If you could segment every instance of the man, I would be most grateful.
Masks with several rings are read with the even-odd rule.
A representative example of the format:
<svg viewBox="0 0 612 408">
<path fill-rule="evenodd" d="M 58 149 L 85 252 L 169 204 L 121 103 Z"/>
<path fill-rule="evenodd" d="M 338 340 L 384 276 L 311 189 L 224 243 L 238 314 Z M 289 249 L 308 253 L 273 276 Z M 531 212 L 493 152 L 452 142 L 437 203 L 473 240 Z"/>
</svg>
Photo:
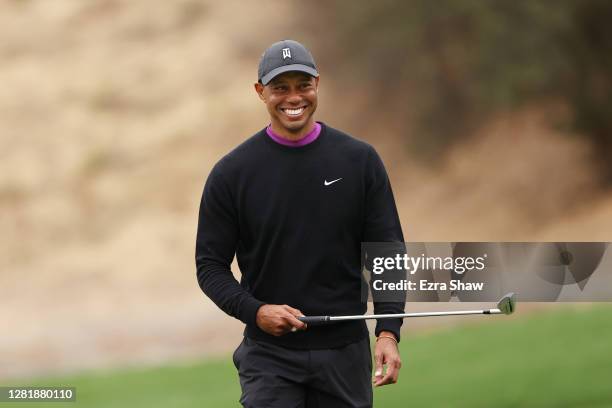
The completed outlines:
<svg viewBox="0 0 612 408">
<path fill-rule="evenodd" d="M 304 315 L 349 315 L 366 313 L 366 305 L 361 298 L 361 242 L 404 242 L 390 184 L 382 162 L 371 146 L 315 120 L 319 80 L 319 74 L 311 54 L 298 42 L 287 40 L 272 44 L 261 57 L 255 91 L 267 107 L 271 123 L 217 162 L 209 176 L 202 196 L 196 246 L 197 277 L 200 287 L 222 310 L 246 323 L 243 341 L 234 353 L 234 362 L 238 370 L 242 389 L 241 403 L 247 407 L 370 407 L 372 403 L 371 371 L 372 366 L 368 330 L 363 320 L 325 326 L 308 327 L 297 318 Z M 401 364 L 397 346 L 402 319 L 377 321 L 376 331 L 374 385 L 379 386 L 396 382 Z M 402 313 L 404 303 L 374 303 L 376 313 Z M 229 268 L 235 253 L 242 275 L 239 285 Z"/>
</svg>

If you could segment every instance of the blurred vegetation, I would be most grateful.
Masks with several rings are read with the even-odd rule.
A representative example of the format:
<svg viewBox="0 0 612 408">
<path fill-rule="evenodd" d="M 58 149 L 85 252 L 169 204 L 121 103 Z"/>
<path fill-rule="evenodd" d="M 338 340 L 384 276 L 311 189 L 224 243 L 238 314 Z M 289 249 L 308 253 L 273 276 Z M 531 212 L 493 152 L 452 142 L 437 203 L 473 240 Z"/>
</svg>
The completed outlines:
<svg viewBox="0 0 612 408">
<path fill-rule="evenodd" d="M 560 84 L 565 91 L 565 95 L 573 108 L 576 127 L 590 137 L 594 145 L 596 154 L 604 168 L 607 182 L 612 184 L 612 22 L 612 2 L 604 0 L 586 0 L 578 3 L 573 16 L 572 30 L 567 33 L 568 57 L 572 67 L 568 80 L 565 84 Z"/>
<path fill-rule="evenodd" d="M 411 129 L 409 143 L 412 151 L 417 151 L 426 159 L 442 153 L 493 113 L 529 103 L 565 102 L 574 116 L 570 122 L 591 141 L 605 181 L 612 183 L 612 118 L 612 2 L 604 0 L 563 0 L 552 2 L 542 0 L 510 2 L 502 0 L 443 0 L 383 1 L 354 3 L 348 0 L 332 0 L 318 3 L 316 9 L 317 29 L 325 31 L 324 41 L 317 46 L 328 70 L 333 70 L 346 81 L 345 87 L 355 82 L 371 85 L 368 91 L 369 104 L 377 111 L 381 107 L 394 118 L 401 118 L 397 124 L 401 129 Z"/>
</svg>

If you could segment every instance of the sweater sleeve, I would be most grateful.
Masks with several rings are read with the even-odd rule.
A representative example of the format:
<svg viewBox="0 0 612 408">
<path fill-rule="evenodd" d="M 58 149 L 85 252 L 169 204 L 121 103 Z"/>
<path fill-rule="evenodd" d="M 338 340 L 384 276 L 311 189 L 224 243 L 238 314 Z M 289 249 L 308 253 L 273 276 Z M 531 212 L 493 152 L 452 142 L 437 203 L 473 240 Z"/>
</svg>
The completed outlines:
<svg viewBox="0 0 612 408">
<path fill-rule="evenodd" d="M 226 313 L 249 325 L 255 325 L 257 311 L 264 303 L 256 299 L 245 289 L 238 282 L 233 276 L 230 268 L 236 249 L 239 237 L 239 227 L 237 213 L 229 186 L 225 183 L 218 164 L 211 172 L 205 185 L 200 205 L 195 257 L 198 283 L 203 292 L 220 308 Z"/>
<path fill-rule="evenodd" d="M 376 151 L 370 147 L 366 169 L 366 201 L 363 234 L 363 242 L 404 242 L 401 225 L 389 179 L 383 163 Z M 376 337 L 382 331 L 391 331 L 400 341 L 400 328 L 404 319 L 382 319 L 377 321 L 375 332 Z M 401 302 L 374 302 L 374 314 L 388 314 L 403 313 L 405 304 Z"/>
</svg>

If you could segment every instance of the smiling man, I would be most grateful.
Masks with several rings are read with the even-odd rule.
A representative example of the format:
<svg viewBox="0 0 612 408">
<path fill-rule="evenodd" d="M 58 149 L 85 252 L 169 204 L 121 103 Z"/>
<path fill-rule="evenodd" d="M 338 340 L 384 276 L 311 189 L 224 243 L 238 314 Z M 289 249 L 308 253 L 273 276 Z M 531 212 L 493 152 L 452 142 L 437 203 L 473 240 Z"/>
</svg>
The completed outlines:
<svg viewBox="0 0 612 408">
<path fill-rule="evenodd" d="M 267 107 L 271 123 L 230 152 L 215 165 L 205 185 L 200 208 L 196 248 L 197 277 L 200 287 L 223 311 L 245 323 L 244 339 L 233 355 L 242 388 L 241 403 L 246 407 L 370 407 L 372 403 L 372 363 L 368 331 L 364 321 L 346 322 L 328 326 L 308 327 L 297 318 L 303 315 L 352 315 L 365 313 L 366 307 L 361 298 L 361 242 L 403 242 L 403 236 L 389 180 L 379 156 L 371 146 L 314 119 L 318 101 L 319 74 L 314 60 L 306 48 L 296 41 L 286 40 L 271 45 L 261 57 L 255 91 Z M 401 362 L 397 346 L 402 319 L 377 321 L 374 384 L 378 386 L 397 382 Z M 374 303 L 375 313 L 402 313 L 404 303 Z M 242 276 L 239 284 L 233 277 L 230 266 L 235 254 Z"/>
<path fill-rule="evenodd" d="M 313 115 L 317 106 L 317 93 L 319 78 L 311 76 L 302 72 L 287 72 L 274 77 L 265 87 L 262 82 L 255 83 L 255 88 L 260 97 L 266 104 L 271 120 L 270 128 L 275 133 L 291 141 L 298 141 L 303 138 L 304 134 L 314 129 L 315 124 Z"/>
</svg>

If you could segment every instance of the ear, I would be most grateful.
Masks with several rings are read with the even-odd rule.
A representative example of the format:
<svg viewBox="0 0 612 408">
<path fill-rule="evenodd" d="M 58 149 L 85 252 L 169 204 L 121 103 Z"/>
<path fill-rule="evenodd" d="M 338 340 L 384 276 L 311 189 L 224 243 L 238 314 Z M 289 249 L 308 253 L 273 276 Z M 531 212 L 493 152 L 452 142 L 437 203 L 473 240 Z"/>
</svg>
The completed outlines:
<svg viewBox="0 0 612 408">
<path fill-rule="evenodd" d="M 257 82 L 254 84 L 254 88 L 258 95 L 261 100 L 265 102 L 265 98 L 263 94 L 265 86 L 259 82 Z"/>
<path fill-rule="evenodd" d="M 315 87 L 318 88 L 320 76 L 318 76 L 314 78 L 315 82 Z"/>
</svg>

